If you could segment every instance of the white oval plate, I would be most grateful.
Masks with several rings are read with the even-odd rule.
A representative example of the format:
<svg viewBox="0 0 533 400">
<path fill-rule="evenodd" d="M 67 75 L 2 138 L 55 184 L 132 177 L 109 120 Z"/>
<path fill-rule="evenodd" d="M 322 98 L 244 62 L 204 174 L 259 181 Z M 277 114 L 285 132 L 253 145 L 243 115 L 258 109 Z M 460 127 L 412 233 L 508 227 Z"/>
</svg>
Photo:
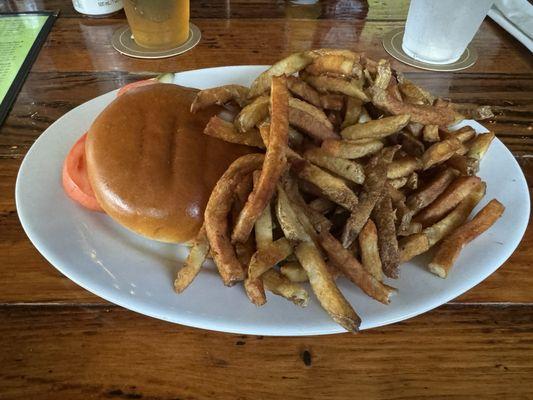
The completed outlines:
<svg viewBox="0 0 533 400">
<path fill-rule="evenodd" d="M 131 310 L 160 319 L 194 327 L 234 333 L 287 336 L 328 334 L 344 332 L 320 307 L 313 296 L 308 308 L 302 309 L 279 297 L 268 294 L 268 303 L 260 309 L 250 303 L 240 285 L 230 288 L 224 287 L 212 264 L 206 266 L 191 286 L 181 296 L 173 292 L 173 279 L 176 269 L 188 252 L 184 246 L 165 244 L 145 239 L 125 229 L 103 214 L 87 211 L 67 198 L 61 187 L 61 170 L 63 161 L 72 145 L 89 127 L 92 121 L 117 94 L 114 90 L 77 107 L 52 124 L 36 141 L 24 159 L 16 183 L 16 203 L 20 220 L 30 240 L 48 261 L 71 280 L 100 297 Z M 503 217 L 489 230 L 464 249 L 448 279 L 442 280 L 423 268 L 427 261 L 421 257 L 401 267 L 401 279 L 386 282 L 398 288 L 399 292 L 387 307 L 364 295 L 361 290 L 343 279 L 339 280 L 340 288 L 362 318 L 361 330 L 394 323 L 428 311 L 460 295 L 483 280 L 503 264 L 517 246 L 526 228 L 529 217 L 529 194 L 524 176 L 513 156 L 501 142 L 496 138 L 482 163 L 480 177 L 488 183 L 487 194 L 480 207 L 496 196 L 506 207 Z M 190 87 L 204 88 L 231 83 L 249 84 L 266 67 L 262 66 L 233 66 L 190 71 L 176 74 L 175 83 Z M 473 121 L 465 121 L 479 132 L 487 131 L 481 125 Z"/>
</svg>

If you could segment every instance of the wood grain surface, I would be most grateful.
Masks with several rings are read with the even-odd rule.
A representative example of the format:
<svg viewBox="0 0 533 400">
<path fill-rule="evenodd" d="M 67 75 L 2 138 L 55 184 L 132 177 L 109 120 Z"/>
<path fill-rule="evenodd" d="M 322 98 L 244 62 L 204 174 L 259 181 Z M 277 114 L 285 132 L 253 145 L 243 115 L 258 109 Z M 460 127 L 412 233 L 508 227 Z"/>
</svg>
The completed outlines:
<svg viewBox="0 0 533 400">
<path fill-rule="evenodd" d="M 155 320 L 115 306 L 77 286 L 54 269 L 31 244 L 19 223 L 14 198 L 15 179 L 21 162 L 29 147 L 50 124 L 79 104 L 130 82 L 162 73 L 225 65 L 268 64 L 292 52 L 317 47 L 345 47 L 366 52 L 374 57 L 386 57 L 380 38 L 389 30 L 403 26 L 408 7 L 408 1 L 320 1 L 317 5 L 304 7 L 285 1 L 251 0 L 191 0 L 191 17 L 202 30 L 202 40 L 196 48 L 182 56 L 159 60 L 138 60 L 119 55 L 109 44 L 114 30 L 125 23 L 123 11 L 106 18 L 88 18 L 75 13 L 70 0 L 5 0 L 0 3 L 0 12 L 58 9 L 62 10 L 5 123 L 0 128 L 0 347 L 0 399 L 264 399 L 533 399 L 533 388 L 529 382 L 533 373 L 533 230 L 531 223 L 520 246 L 501 268 L 478 286 L 436 310 L 397 324 L 353 335 L 289 338 L 232 335 L 194 329 Z M 393 66 L 438 95 L 458 101 L 492 105 L 496 118 L 484 122 L 514 152 L 531 189 L 533 182 L 533 60 L 529 51 L 489 19 L 484 21 L 473 42 L 480 55 L 477 64 L 463 72 L 445 73 L 422 71 L 393 61 Z"/>
</svg>

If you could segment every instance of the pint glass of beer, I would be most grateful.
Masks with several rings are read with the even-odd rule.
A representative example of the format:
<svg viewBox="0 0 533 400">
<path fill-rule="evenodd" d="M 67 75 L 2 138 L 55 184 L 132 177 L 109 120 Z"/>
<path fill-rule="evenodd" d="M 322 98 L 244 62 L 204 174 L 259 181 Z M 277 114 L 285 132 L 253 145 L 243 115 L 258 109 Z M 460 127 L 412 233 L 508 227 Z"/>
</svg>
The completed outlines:
<svg viewBox="0 0 533 400">
<path fill-rule="evenodd" d="M 189 34 L 189 0 L 124 0 L 124 7 L 127 19 L 135 41 L 139 46 L 154 49 L 170 49 L 178 46 L 187 41 Z"/>
</svg>

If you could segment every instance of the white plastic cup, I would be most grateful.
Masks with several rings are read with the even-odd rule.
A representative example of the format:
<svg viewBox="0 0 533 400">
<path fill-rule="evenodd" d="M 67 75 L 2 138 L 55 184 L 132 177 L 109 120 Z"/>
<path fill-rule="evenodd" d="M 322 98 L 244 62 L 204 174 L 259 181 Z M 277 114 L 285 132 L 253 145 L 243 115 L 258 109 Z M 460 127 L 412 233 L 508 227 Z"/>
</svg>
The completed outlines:
<svg viewBox="0 0 533 400">
<path fill-rule="evenodd" d="M 494 0 L 411 0 L 403 39 L 402 48 L 405 53 L 412 58 L 429 64 L 448 64 L 457 61 L 461 56 L 479 28 Z"/>
<path fill-rule="evenodd" d="M 98 17 L 105 16 L 117 12 L 123 8 L 123 0 L 72 0 L 73 6 L 77 12 L 90 16 Z"/>
</svg>

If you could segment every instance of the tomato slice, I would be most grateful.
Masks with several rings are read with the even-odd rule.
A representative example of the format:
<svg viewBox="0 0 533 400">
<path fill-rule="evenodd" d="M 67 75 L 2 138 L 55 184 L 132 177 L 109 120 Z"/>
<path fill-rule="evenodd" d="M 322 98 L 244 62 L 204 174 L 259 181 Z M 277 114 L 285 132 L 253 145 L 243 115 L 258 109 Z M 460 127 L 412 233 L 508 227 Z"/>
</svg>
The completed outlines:
<svg viewBox="0 0 533 400">
<path fill-rule="evenodd" d="M 150 79 L 149 79 L 133 82 L 126 85 L 119 89 L 117 93 L 117 97 L 122 95 L 128 91 L 135 88 L 152 84 L 157 83 L 159 82 L 156 78 L 152 78 Z"/>
<path fill-rule="evenodd" d="M 85 153 L 85 144 L 87 133 L 85 133 L 74 145 L 71 149 L 64 162 L 62 173 L 62 181 L 63 187 L 66 193 L 70 198 L 86 208 L 95 211 L 103 211 L 96 198 L 88 178 Z"/>
</svg>

